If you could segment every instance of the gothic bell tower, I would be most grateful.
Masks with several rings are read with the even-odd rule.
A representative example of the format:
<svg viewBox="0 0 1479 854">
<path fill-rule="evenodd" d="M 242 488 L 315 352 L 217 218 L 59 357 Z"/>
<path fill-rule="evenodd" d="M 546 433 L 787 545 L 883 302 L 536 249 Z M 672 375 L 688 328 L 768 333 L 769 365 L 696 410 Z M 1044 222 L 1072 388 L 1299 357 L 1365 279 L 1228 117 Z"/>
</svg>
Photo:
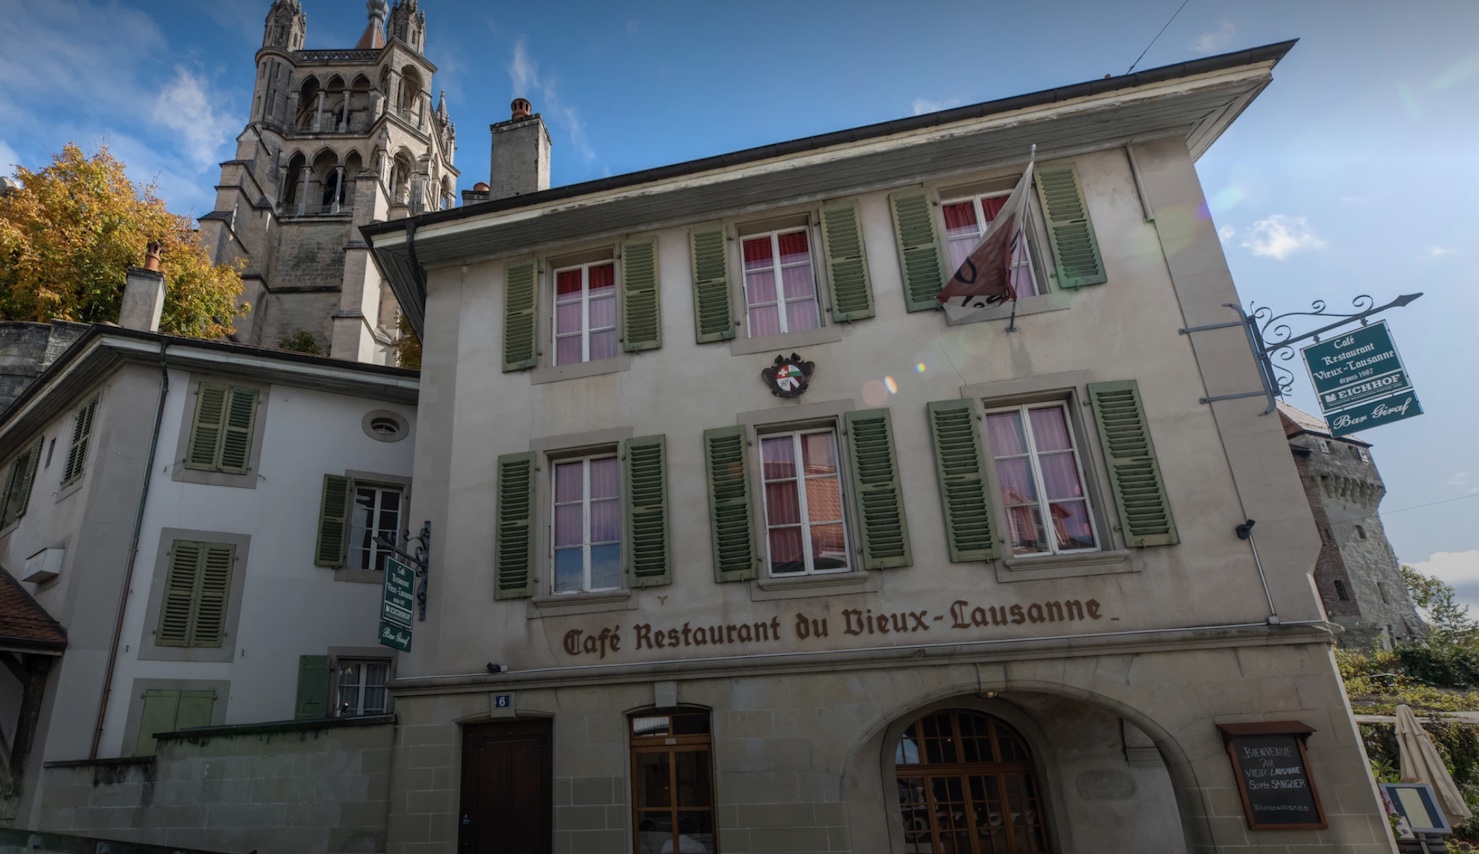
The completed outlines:
<svg viewBox="0 0 1479 854">
<path fill-rule="evenodd" d="M 238 321 L 236 339 L 264 347 L 312 347 L 335 358 L 394 365 L 400 310 L 370 259 L 359 226 L 453 206 L 456 200 L 455 129 L 443 99 L 433 101 L 432 80 L 437 68 L 424 56 L 426 17 L 415 0 L 368 0 L 366 27 L 352 48 L 306 49 L 307 20 L 300 0 L 273 0 L 266 16 L 263 45 L 256 55 L 256 77 L 249 124 L 237 138 L 237 156 L 223 164 L 214 211 L 201 218 L 201 231 L 218 262 L 242 261 L 249 313 Z"/>
</svg>

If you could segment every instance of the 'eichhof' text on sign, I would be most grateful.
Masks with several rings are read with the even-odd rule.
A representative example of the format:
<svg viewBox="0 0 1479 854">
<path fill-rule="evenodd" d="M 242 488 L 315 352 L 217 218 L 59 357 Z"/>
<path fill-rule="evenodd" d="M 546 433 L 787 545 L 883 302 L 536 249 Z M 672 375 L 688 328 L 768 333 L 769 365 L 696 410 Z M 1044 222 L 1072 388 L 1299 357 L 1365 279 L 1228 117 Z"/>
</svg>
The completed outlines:
<svg viewBox="0 0 1479 854">
<path fill-rule="evenodd" d="M 1381 321 L 1306 347 L 1302 352 L 1325 415 L 1413 389 L 1385 323 Z"/>
</svg>

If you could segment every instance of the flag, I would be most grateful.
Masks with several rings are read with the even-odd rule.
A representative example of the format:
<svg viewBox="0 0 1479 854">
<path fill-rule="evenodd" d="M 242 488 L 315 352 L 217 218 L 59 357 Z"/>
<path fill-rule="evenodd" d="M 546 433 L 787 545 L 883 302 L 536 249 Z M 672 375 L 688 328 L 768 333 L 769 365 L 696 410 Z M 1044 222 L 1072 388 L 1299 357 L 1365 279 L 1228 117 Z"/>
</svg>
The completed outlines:
<svg viewBox="0 0 1479 854">
<path fill-rule="evenodd" d="M 937 298 L 949 311 L 964 308 L 977 309 L 1004 303 L 1017 298 L 1012 282 L 1012 261 L 1025 234 L 1024 225 L 1034 164 L 1030 161 L 1021 178 L 977 245 L 938 294 Z"/>
</svg>

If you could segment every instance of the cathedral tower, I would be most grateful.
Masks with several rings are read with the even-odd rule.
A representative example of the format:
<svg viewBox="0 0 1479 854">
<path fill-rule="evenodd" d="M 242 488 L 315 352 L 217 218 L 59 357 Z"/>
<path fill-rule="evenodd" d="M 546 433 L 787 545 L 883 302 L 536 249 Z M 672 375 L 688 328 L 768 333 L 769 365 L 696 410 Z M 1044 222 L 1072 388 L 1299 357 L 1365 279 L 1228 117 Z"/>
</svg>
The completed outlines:
<svg viewBox="0 0 1479 854">
<path fill-rule="evenodd" d="M 431 80 L 437 68 L 424 57 L 426 18 L 415 0 L 368 0 L 366 27 L 357 45 L 346 49 L 304 49 L 308 21 L 299 0 L 274 0 L 267 14 L 248 125 L 239 136 L 236 157 L 223 163 L 214 212 L 201 217 L 201 232 L 219 263 L 241 258 L 250 313 L 237 322 L 237 338 L 243 342 L 275 348 L 291 341 L 305 347 L 310 339 L 326 356 L 394 365 L 399 310 L 371 261 L 357 227 L 452 206 L 456 200 L 455 131 L 442 97 L 433 107 Z"/>
</svg>

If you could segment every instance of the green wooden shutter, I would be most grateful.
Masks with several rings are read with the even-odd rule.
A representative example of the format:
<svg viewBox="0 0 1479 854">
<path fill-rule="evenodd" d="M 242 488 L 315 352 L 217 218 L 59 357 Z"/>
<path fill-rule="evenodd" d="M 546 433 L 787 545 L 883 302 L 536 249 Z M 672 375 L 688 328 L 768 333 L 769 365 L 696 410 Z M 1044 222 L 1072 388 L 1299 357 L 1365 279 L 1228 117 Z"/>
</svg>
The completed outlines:
<svg viewBox="0 0 1479 854">
<path fill-rule="evenodd" d="M 204 554 L 204 544 L 190 541 L 174 540 L 168 556 L 168 565 L 160 611 L 160 619 L 156 634 L 156 646 L 186 647 L 190 645 L 192 615 L 197 579 Z"/>
<path fill-rule="evenodd" d="M 624 349 L 629 352 L 661 348 L 660 295 L 657 256 L 657 238 L 624 242 L 621 249 L 624 322 Z"/>
<path fill-rule="evenodd" d="M 496 515 L 495 599 L 525 598 L 533 595 L 536 582 L 533 570 L 534 542 L 533 517 L 535 454 L 526 452 L 498 456 L 498 504 Z"/>
<path fill-rule="evenodd" d="M 218 465 L 220 471 L 241 474 L 248 472 L 258 399 L 258 390 L 232 386 L 229 391 L 225 408 L 224 428 Z"/>
<path fill-rule="evenodd" d="M 928 410 L 945 520 L 948 546 L 951 562 L 968 562 L 994 559 L 998 556 L 997 545 L 993 537 L 984 458 L 971 400 L 951 400 L 928 403 Z"/>
<path fill-rule="evenodd" d="M 746 431 L 743 426 L 708 429 L 704 435 L 709 485 L 715 580 L 719 582 L 743 581 L 757 577 L 755 551 L 750 521 L 748 456 Z"/>
<path fill-rule="evenodd" d="M 197 405 L 185 461 L 186 468 L 215 471 L 219 463 L 220 450 L 225 429 L 228 388 L 221 385 L 201 383 L 197 390 Z"/>
<path fill-rule="evenodd" d="M 830 316 L 834 322 L 848 322 L 875 316 L 873 296 L 862 231 L 859 205 L 856 200 L 823 205 L 821 212 L 823 241 L 831 291 Z"/>
<path fill-rule="evenodd" d="M 0 528 L 8 527 L 13 520 L 10 514 L 13 501 L 12 497 L 15 492 L 21 466 L 21 458 L 17 457 L 7 469 L 3 489 L 0 493 Z"/>
<path fill-rule="evenodd" d="M 893 215 L 893 220 L 908 311 L 936 310 L 939 306 L 937 296 L 947 274 L 943 265 L 930 196 L 925 191 L 916 189 L 897 192 L 889 196 Z"/>
<path fill-rule="evenodd" d="M 72 439 L 63 473 L 63 485 L 69 484 L 80 478 L 83 473 L 93 420 L 98 402 L 98 398 L 94 398 L 75 414 Z"/>
<path fill-rule="evenodd" d="M 189 647 L 222 647 L 226 632 L 226 619 L 234 560 L 234 546 L 223 544 L 205 544 L 202 549 L 201 564 L 196 583 Z"/>
<path fill-rule="evenodd" d="M 169 690 L 149 690 L 144 692 L 138 737 L 133 755 L 145 756 L 153 755 L 156 748 L 155 734 L 174 731 L 178 714 L 180 692 Z"/>
<path fill-rule="evenodd" d="M 26 515 L 32 490 L 44 442 L 44 436 L 38 438 L 29 450 L 28 463 L 22 465 L 19 475 L 19 483 L 6 509 L 12 521 Z"/>
<path fill-rule="evenodd" d="M 326 474 L 324 478 L 315 554 L 315 566 L 341 568 L 345 566 L 348 539 L 347 532 L 352 488 L 350 479 L 340 476 Z"/>
<path fill-rule="evenodd" d="M 175 731 L 198 727 L 207 727 L 211 725 L 213 707 L 215 700 L 215 691 L 200 691 L 186 690 L 179 693 L 178 709 L 175 722 Z"/>
<path fill-rule="evenodd" d="M 696 334 L 697 343 L 706 343 L 735 338 L 735 331 L 730 302 L 730 285 L 727 267 L 728 247 L 726 232 L 720 224 L 695 227 L 690 234 Z"/>
<path fill-rule="evenodd" d="M 1170 545 L 1177 544 L 1179 540 L 1136 382 L 1129 380 L 1089 384 L 1087 390 L 1098 425 L 1106 462 L 1126 544 L 1131 547 Z"/>
<path fill-rule="evenodd" d="M 504 273 L 505 294 L 504 317 L 504 373 L 534 368 L 538 361 L 537 338 L 537 278 L 535 261 L 529 260 L 507 264 Z"/>
<path fill-rule="evenodd" d="M 671 582 L 669 517 L 664 435 L 627 440 L 624 452 L 625 468 L 627 551 L 629 587 L 636 588 L 663 585 Z"/>
<path fill-rule="evenodd" d="M 1103 283 L 1108 280 L 1075 165 L 1068 163 L 1038 169 L 1036 180 L 1056 267 L 1059 288 L 1072 288 Z"/>
<path fill-rule="evenodd" d="M 912 564 L 912 554 L 889 411 L 885 409 L 848 412 L 845 417 L 851 460 L 851 482 L 857 499 L 862 530 L 863 568 L 872 570 L 908 566 Z"/>
<path fill-rule="evenodd" d="M 329 717 L 330 670 L 328 656 L 302 655 L 299 659 L 295 713 L 295 720 L 320 719 Z"/>
</svg>

